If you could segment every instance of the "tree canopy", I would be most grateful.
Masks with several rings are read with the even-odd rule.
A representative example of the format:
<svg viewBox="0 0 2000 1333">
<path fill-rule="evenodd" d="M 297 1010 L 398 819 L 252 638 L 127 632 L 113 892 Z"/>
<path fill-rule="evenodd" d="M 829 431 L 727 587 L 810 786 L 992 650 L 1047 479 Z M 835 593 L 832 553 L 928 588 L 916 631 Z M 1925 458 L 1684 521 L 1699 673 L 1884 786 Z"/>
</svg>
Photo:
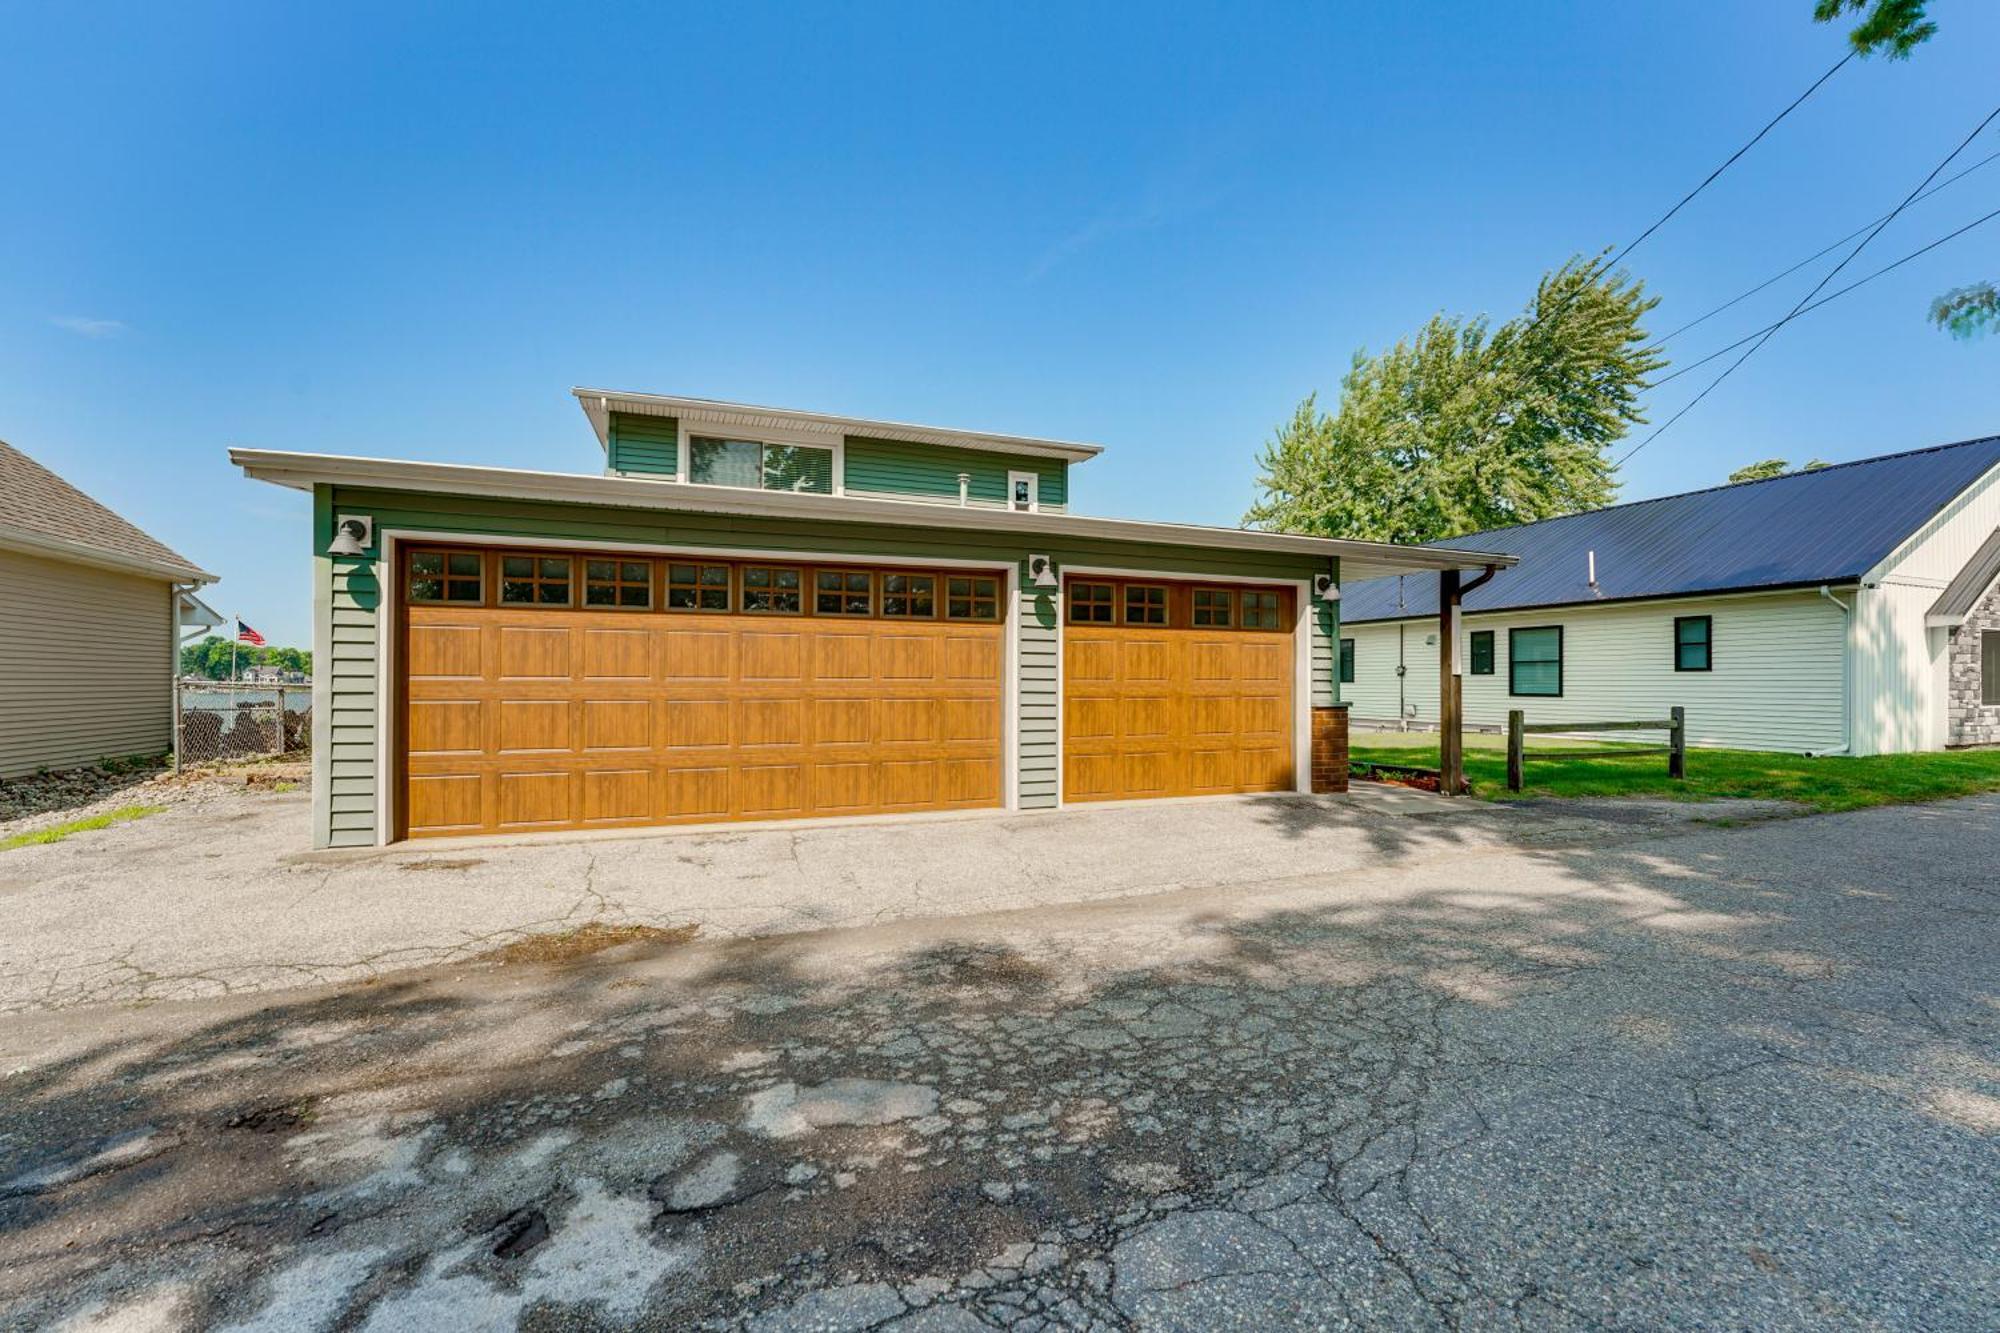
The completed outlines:
<svg viewBox="0 0 2000 1333">
<path fill-rule="evenodd" d="M 232 656 L 232 641 L 215 635 L 209 635 L 194 643 L 183 645 L 180 655 L 181 676 L 221 680 L 230 679 Z M 310 651 L 296 648 L 237 644 L 235 658 L 238 671 L 251 666 L 274 666 L 287 671 L 298 671 L 310 676 L 312 667 Z"/>
<path fill-rule="evenodd" d="M 1730 484 L 1767 479 L 1788 474 L 1793 470 L 1787 460 L 1774 458 L 1760 461 L 1740 468 L 1730 473 L 1727 480 Z M 1825 461 L 1815 458 L 1806 463 L 1799 471 L 1808 472 L 1829 466 Z"/>
<path fill-rule="evenodd" d="M 1422 329 L 1377 356 L 1358 351 L 1342 383 L 1339 409 L 1328 416 L 1310 394 L 1278 430 L 1260 457 L 1259 498 L 1245 517 L 1253 527 L 1335 536 L 1417 543 L 1599 507 L 1614 498 L 1616 485 L 1607 449 L 1644 418 L 1637 397 L 1666 358 L 1650 347 L 1640 321 L 1658 302 L 1624 271 L 1611 271 L 1602 255 L 1590 260 L 1579 256 L 1543 276 L 1527 311 L 1495 328 L 1485 318 L 1433 317 Z"/>
</svg>

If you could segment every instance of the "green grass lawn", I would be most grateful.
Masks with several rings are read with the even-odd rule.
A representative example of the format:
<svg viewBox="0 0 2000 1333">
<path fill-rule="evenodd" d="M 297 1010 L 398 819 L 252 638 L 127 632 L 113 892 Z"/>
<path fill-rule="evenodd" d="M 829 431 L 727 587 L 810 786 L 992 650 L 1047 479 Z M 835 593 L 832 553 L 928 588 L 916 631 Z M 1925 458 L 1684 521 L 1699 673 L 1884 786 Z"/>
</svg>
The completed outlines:
<svg viewBox="0 0 2000 1333">
<path fill-rule="evenodd" d="M 1526 755 L 1524 796 L 1663 796 L 1694 800 L 1728 798 L 1772 799 L 1802 802 L 1828 812 L 1885 804 L 1927 801 L 2000 790 L 2000 749 L 1850 758 L 1812 758 L 1773 752 L 1689 749 L 1685 782 L 1668 779 L 1665 754 L 1537 760 L 1532 741 Z M 1439 763 L 1436 735 L 1355 732 L 1350 753 L 1355 762 L 1403 763 L 1434 767 Z M 1467 734 L 1465 772 L 1477 797 L 1507 799 L 1504 737 Z M 1538 737 L 1546 747 L 1585 748 L 1574 740 Z"/>
<path fill-rule="evenodd" d="M 106 813 L 75 820 L 0 839 L 0 852 L 25 846 L 48 844 L 60 841 L 76 833 L 109 827 L 115 824 L 132 821 L 162 812 L 166 807 L 159 805 L 135 805 L 122 806 Z"/>
</svg>

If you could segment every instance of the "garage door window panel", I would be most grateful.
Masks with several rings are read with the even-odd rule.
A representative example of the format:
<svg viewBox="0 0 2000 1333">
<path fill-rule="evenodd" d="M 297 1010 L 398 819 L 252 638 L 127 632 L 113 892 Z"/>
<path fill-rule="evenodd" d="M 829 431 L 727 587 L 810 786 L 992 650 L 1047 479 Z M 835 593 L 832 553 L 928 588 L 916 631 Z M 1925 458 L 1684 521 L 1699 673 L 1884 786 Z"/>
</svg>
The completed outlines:
<svg viewBox="0 0 2000 1333">
<path fill-rule="evenodd" d="M 651 608 L 653 569 L 651 562 L 645 561 L 591 559 L 584 562 L 584 604 L 591 609 L 647 610 Z"/>
<path fill-rule="evenodd" d="M 667 566 L 667 585 L 666 606 L 668 610 L 719 612 L 726 613 L 731 609 L 731 571 L 729 566 L 717 564 L 671 563 Z"/>
<path fill-rule="evenodd" d="M 571 560 L 565 556 L 502 554 L 501 559 L 500 600 L 504 605 L 568 606 L 571 601 Z"/>
<path fill-rule="evenodd" d="M 1231 628 L 1234 623 L 1235 595 L 1231 590 L 1198 588 L 1193 591 L 1192 604 L 1192 624 L 1198 628 Z"/>
<path fill-rule="evenodd" d="M 822 569 L 815 572 L 815 613 L 819 615 L 865 617 L 874 614 L 874 581 L 872 575 L 864 571 Z"/>
<path fill-rule="evenodd" d="M 1124 587 L 1124 623 L 1129 625 L 1164 626 L 1168 624 L 1167 590 L 1164 586 L 1134 584 Z"/>
<path fill-rule="evenodd" d="M 755 614 L 800 614 L 803 608 L 802 591 L 802 571 L 795 567 L 750 566 L 743 568 L 742 611 Z"/>
<path fill-rule="evenodd" d="M 1273 630 L 1280 628 L 1280 594 L 1273 592 L 1247 591 L 1242 596 L 1242 620 L 1244 628 L 1254 630 L 1260 629 Z"/>
<path fill-rule="evenodd" d="M 407 595 L 412 602 L 437 603 L 477 604 L 483 601 L 483 557 L 478 551 L 418 550 L 410 555 Z"/>
<path fill-rule="evenodd" d="M 882 613 L 884 617 L 906 619 L 933 619 L 936 613 L 936 578 L 929 574 L 907 574 L 895 573 L 882 575 Z"/>
<path fill-rule="evenodd" d="M 1070 585 L 1069 606 L 1070 623 L 1081 625 L 1096 624 L 1110 625 L 1115 621 L 1115 588 L 1109 584 L 1074 582 Z"/>
<path fill-rule="evenodd" d="M 993 621 L 999 619 L 999 579 L 990 577 L 964 576 L 953 576 L 947 579 L 946 617 L 952 620 Z"/>
</svg>

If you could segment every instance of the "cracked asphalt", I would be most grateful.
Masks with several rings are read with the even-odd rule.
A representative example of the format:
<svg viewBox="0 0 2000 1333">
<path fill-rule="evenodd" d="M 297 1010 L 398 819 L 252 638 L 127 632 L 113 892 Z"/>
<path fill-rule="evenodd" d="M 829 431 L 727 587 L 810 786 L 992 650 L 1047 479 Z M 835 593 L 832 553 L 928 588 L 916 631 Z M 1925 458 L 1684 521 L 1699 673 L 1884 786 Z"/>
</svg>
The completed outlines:
<svg viewBox="0 0 2000 1333">
<path fill-rule="evenodd" d="M 560 967 L 434 966 L 349 984 L 153 1004 L 26 1008 L 0 1023 L 0 1323 L 23 1328 L 824 1330 L 1759 1327 L 1992 1328 L 2000 1285 L 1999 797 L 1727 828 L 1613 818 L 1590 824 L 1477 815 L 1463 836 L 1378 829 L 1374 855 L 1342 860 L 1333 843 L 1362 836 L 1329 806 L 1243 806 L 1244 860 L 1261 863 L 1263 835 L 1292 845 L 1291 874 L 962 916 L 617 951 Z M 968 896 L 1018 867 L 954 856 Z"/>
</svg>

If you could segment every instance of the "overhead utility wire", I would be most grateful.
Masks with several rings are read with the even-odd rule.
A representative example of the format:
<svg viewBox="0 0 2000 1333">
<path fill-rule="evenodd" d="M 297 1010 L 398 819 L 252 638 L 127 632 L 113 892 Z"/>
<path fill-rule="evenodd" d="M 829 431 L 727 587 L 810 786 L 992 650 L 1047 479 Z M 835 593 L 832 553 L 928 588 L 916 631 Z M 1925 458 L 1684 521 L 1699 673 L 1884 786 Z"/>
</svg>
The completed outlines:
<svg viewBox="0 0 2000 1333">
<path fill-rule="evenodd" d="M 1886 219 L 1886 215 L 1859 227 L 1782 271 L 1653 341 L 1653 346 L 1660 346 L 1773 285 L 1859 236 L 1871 226 Z M 1921 202 L 2000 158 L 2000 149 L 1918 195 L 1912 204 Z"/>
<path fill-rule="evenodd" d="M 1861 287 L 1897 268 L 2000 216 L 2000 209 L 1996 209 L 1874 271 L 1867 276 L 1814 301 L 1791 316 L 1755 331 L 1653 382 L 1649 387 L 1657 387 L 1721 357 L 1763 334 L 1779 328 L 1791 318 L 1800 317 Z"/>
<path fill-rule="evenodd" d="M 1918 185 L 1800 299 L 1786 316 L 1761 334 L 1743 354 L 1670 418 L 1616 461 L 1620 466 L 1662 435 L 1725 381 L 1781 329 L 1790 322 L 1896 217 L 1968 146 L 2000 115 L 2000 106 L 1996 106 Z"/>
</svg>

